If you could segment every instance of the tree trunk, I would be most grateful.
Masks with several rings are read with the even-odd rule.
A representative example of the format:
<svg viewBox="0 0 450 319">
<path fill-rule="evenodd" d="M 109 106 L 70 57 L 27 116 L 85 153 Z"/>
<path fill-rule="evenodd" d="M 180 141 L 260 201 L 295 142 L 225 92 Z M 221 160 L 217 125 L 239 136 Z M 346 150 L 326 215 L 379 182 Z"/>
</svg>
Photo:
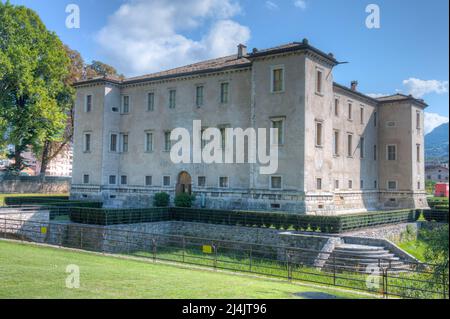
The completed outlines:
<svg viewBox="0 0 450 319">
<path fill-rule="evenodd" d="M 13 166 L 14 170 L 21 171 L 23 168 L 23 159 L 21 155 L 21 150 L 19 147 L 15 146 L 14 157 L 14 161 L 15 161 Z"/>
<path fill-rule="evenodd" d="M 45 141 L 42 153 L 41 161 L 40 174 L 41 176 L 45 176 L 45 175 L 49 161 L 49 154 L 50 150 L 49 149 L 51 144 L 49 141 Z"/>
</svg>

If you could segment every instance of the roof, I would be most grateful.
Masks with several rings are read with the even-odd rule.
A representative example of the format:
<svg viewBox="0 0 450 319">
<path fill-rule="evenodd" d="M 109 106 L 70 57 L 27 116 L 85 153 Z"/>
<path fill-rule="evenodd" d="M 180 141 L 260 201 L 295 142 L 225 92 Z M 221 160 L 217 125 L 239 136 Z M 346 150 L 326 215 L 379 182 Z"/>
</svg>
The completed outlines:
<svg viewBox="0 0 450 319">
<path fill-rule="evenodd" d="M 341 84 L 335 82 L 334 81 L 333 86 L 341 89 L 348 92 L 348 93 L 357 95 L 358 96 L 369 100 L 377 104 L 380 102 L 378 100 L 362 93 L 358 91 L 354 90 L 353 90 L 350 88 Z"/>
<path fill-rule="evenodd" d="M 421 105 L 421 106 L 426 107 L 429 105 L 424 102 L 424 100 L 415 98 L 411 95 L 406 95 L 398 93 L 396 94 L 377 98 L 377 100 L 381 103 L 386 103 L 402 101 L 409 101 L 414 102 Z"/>
<path fill-rule="evenodd" d="M 282 53 L 295 51 L 308 50 L 312 51 L 326 59 L 333 64 L 339 63 L 334 58 L 332 54 L 327 54 L 309 45 L 307 40 L 303 40 L 303 42 L 294 42 L 266 49 L 260 50 L 254 49 L 252 53 L 247 54 L 240 58 L 239 59 L 237 54 L 204 61 L 176 68 L 155 73 L 124 79 L 109 76 L 105 77 L 99 77 L 80 81 L 75 83 L 74 86 L 92 83 L 102 82 L 106 82 L 118 84 L 130 84 L 139 82 L 152 81 L 191 75 L 208 73 L 222 71 L 226 70 L 243 68 L 251 66 L 253 58 Z"/>
</svg>

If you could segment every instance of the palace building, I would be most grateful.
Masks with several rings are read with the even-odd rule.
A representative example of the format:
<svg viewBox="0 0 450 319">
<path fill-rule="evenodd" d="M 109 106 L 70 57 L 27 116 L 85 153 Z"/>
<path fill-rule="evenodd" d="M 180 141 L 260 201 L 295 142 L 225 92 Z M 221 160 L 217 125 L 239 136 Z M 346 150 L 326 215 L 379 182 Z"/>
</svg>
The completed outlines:
<svg viewBox="0 0 450 319">
<path fill-rule="evenodd" d="M 247 52 L 245 45 L 239 45 L 236 54 L 153 74 L 124 79 L 108 77 L 88 79 L 75 84 L 76 91 L 74 147 L 71 196 L 75 199 L 102 200 L 105 207 L 152 207 L 154 193 L 167 192 L 173 198 L 177 193 L 188 192 L 196 195 L 195 206 L 207 208 L 282 211 L 304 214 L 336 214 L 404 208 L 427 208 L 424 169 L 424 110 L 427 105 L 423 100 L 399 94 L 375 99 L 358 92 L 356 80 L 349 87 L 333 82 L 333 70 L 339 63 L 332 54 L 325 53 L 311 46 L 306 39 L 301 42 L 296 42 L 268 49 Z M 227 128 L 277 128 L 278 170 L 270 175 L 261 175 L 259 163 L 225 164 L 186 163 L 174 164 L 170 157 L 171 146 L 170 133 L 175 128 L 192 129 L 193 120 L 201 120 L 203 128 L 215 127 L 223 131 Z"/>
</svg>

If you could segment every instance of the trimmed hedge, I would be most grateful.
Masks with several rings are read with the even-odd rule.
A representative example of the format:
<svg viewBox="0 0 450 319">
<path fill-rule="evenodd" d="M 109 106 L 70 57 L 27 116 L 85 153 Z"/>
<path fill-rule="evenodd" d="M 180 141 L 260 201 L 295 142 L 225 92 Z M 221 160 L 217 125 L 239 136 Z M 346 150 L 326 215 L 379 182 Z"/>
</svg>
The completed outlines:
<svg viewBox="0 0 450 319">
<path fill-rule="evenodd" d="M 68 201 L 70 197 L 66 196 L 12 196 L 10 197 L 5 197 L 4 199 L 5 205 L 11 206 L 16 205 L 40 204 L 45 203 L 67 201 Z"/>
<path fill-rule="evenodd" d="M 449 221 L 449 211 L 448 209 L 446 210 L 430 210 L 424 211 L 423 215 L 426 220 L 430 222 L 433 221 L 437 222 L 448 223 Z"/>
<path fill-rule="evenodd" d="M 105 225 L 128 224 L 150 222 L 170 221 L 170 216 L 168 212 L 168 208 L 159 208 L 137 209 L 105 209 L 87 208 L 73 207 L 69 209 L 69 217 L 72 222 L 95 225 L 100 225 L 107 226 Z"/>
<path fill-rule="evenodd" d="M 99 209 L 72 207 L 69 214 L 71 221 L 84 224 L 103 225 L 128 224 L 146 222 L 179 221 L 238 226 L 282 229 L 286 230 L 291 229 L 299 231 L 305 231 L 331 233 L 337 233 L 381 225 L 410 222 L 416 222 L 420 215 L 420 211 L 409 210 L 378 212 L 360 214 L 333 216 L 322 216 L 293 214 L 278 212 L 236 211 L 176 207 L 164 208 L 132 209 Z"/>
</svg>

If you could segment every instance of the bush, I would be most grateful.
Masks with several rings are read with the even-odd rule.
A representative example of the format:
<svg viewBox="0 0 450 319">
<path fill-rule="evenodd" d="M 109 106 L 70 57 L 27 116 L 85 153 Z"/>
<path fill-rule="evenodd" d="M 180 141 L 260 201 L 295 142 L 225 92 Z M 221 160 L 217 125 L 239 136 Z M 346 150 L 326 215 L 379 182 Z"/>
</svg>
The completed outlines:
<svg viewBox="0 0 450 319">
<path fill-rule="evenodd" d="M 188 207 L 186 208 L 192 207 L 192 202 L 195 201 L 195 195 L 190 195 L 186 193 L 182 193 L 175 196 L 174 202 L 176 207 Z"/>
<path fill-rule="evenodd" d="M 165 193 L 166 192 L 162 192 L 160 193 L 156 193 L 154 196 L 154 206 L 157 207 L 168 207 L 170 198 L 169 194 Z"/>
</svg>

